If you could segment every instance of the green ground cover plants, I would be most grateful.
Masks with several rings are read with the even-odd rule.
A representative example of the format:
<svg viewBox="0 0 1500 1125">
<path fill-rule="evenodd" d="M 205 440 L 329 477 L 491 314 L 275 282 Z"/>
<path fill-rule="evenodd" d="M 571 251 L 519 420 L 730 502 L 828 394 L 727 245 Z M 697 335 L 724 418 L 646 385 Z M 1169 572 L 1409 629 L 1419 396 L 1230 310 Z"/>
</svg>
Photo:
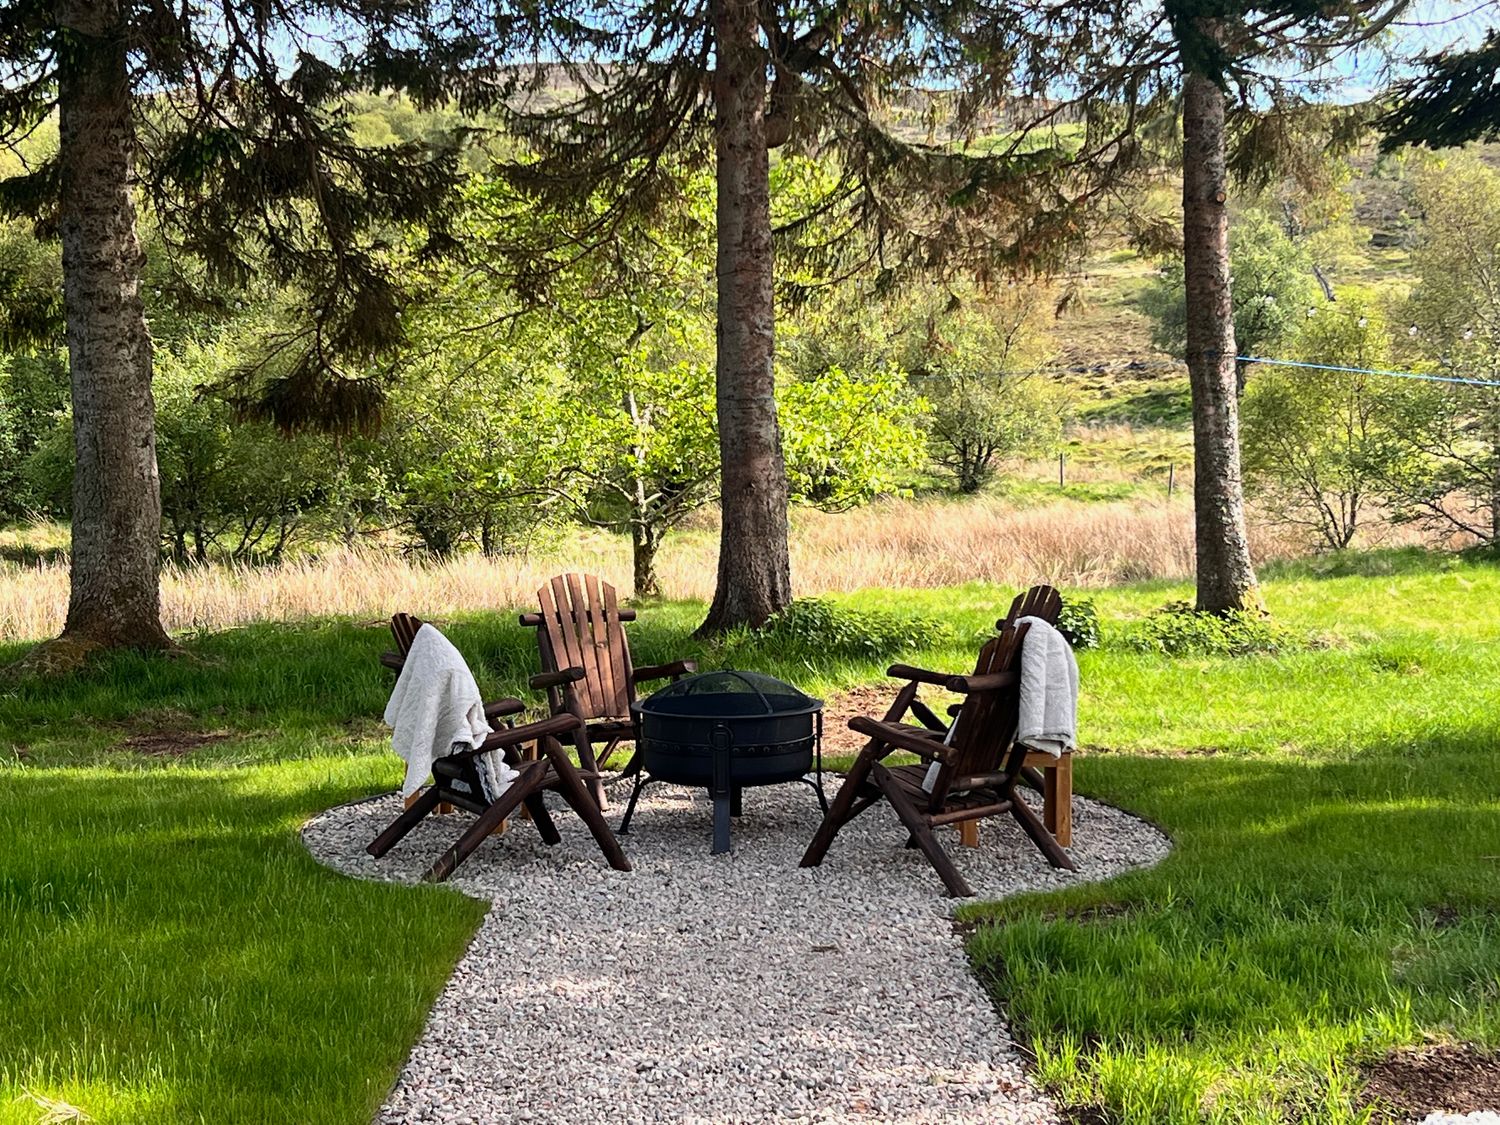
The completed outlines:
<svg viewBox="0 0 1500 1125">
<path fill-rule="evenodd" d="M 1177 848 L 1162 866 L 1097 885 L 968 909 L 974 962 L 1038 1055 L 1040 1076 L 1065 1100 L 1128 1122 L 1358 1120 L 1358 1066 L 1387 1047 L 1436 1037 L 1500 1045 L 1500 773 L 1495 768 L 1500 698 L 1500 568 L 1481 560 L 1403 552 L 1276 567 L 1265 592 L 1278 626 L 1303 643 L 1270 654 L 1169 656 L 1129 648 L 1131 631 L 1187 588 L 1163 583 L 1087 591 L 1099 614 L 1101 647 L 1079 654 L 1084 679 L 1078 789 L 1145 815 L 1171 832 Z M 395 787 L 399 772 L 377 723 L 391 680 L 374 660 L 389 638 L 374 622 L 327 621 L 188 636 L 180 658 L 113 657 L 64 684 L 20 683 L 0 689 L 0 944 L 11 967 L 0 986 L 0 1121 L 35 1122 L 43 1113 L 31 1096 L 69 1103 L 106 1122 L 368 1121 L 483 910 L 451 890 L 360 884 L 318 867 L 300 847 L 297 826 L 323 807 Z M 767 670 L 820 694 L 877 680 L 890 658 L 962 671 L 1014 591 L 973 585 L 928 591 L 864 590 L 802 617 L 795 646 L 741 637 L 724 650 L 691 639 L 703 606 L 686 602 L 647 605 L 631 636 L 640 663 L 685 656 Z M 444 622 L 490 694 L 518 693 L 534 664 L 534 638 L 506 611 Z M 910 641 L 891 637 L 888 614 L 927 622 Z M 845 643 L 822 647 L 804 634 L 823 620 Z"/>
</svg>

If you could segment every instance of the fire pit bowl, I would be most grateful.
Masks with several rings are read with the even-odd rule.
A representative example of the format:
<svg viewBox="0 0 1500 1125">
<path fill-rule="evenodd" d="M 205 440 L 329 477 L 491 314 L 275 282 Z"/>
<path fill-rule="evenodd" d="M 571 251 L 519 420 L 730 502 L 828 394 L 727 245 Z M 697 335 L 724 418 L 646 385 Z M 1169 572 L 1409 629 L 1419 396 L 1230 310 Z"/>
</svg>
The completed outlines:
<svg viewBox="0 0 1500 1125">
<path fill-rule="evenodd" d="M 730 849 L 730 817 L 739 815 L 740 793 L 744 787 L 798 781 L 810 783 L 826 813 L 827 807 L 821 784 L 821 738 L 822 702 L 779 680 L 761 673 L 722 670 L 686 677 L 630 705 L 637 730 L 637 780 L 619 830 L 626 834 L 642 787 L 656 781 L 706 788 L 714 802 L 713 853 Z"/>
</svg>

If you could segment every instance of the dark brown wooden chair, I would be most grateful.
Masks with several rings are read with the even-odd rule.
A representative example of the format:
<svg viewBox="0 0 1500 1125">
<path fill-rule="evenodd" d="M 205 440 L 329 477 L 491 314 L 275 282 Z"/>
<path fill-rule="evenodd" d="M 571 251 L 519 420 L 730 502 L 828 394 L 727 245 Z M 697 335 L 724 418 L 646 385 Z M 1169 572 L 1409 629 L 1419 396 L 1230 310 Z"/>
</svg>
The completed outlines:
<svg viewBox="0 0 1500 1125">
<path fill-rule="evenodd" d="M 521 625 L 536 628 L 542 672 L 529 681 L 533 688 L 546 691 L 553 714 L 571 714 L 584 721 L 588 744 L 604 747 L 597 755 L 598 769 L 603 769 L 613 752 L 624 742 L 635 742 L 635 729 L 630 710 L 639 684 L 661 679 L 677 679 L 696 670 L 695 662 L 682 660 L 656 666 L 634 668 L 623 623 L 636 620 L 635 610 L 620 608 L 614 587 L 595 576 L 569 573 L 555 577 L 537 591 L 540 611 L 519 616 Z M 595 794 L 604 805 L 602 781 L 597 781 Z M 625 771 L 632 774 L 638 763 L 632 758 Z"/>
<path fill-rule="evenodd" d="M 611 867 L 626 872 L 632 868 L 587 786 L 598 777 L 594 771 L 574 766 L 561 740 L 573 741 L 584 761 L 591 757 L 581 720 L 566 714 L 493 732 L 478 748 L 435 760 L 433 767 L 434 782 L 366 847 L 369 854 L 381 858 L 439 804 L 450 804 L 475 813 L 477 818 L 425 873 L 426 882 L 442 882 L 503 823 L 523 805 L 547 845 L 559 844 L 561 837 L 545 805 L 544 793 L 555 792 L 579 815 L 594 836 Z M 477 755 L 497 749 L 519 774 L 495 802 L 486 801 L 479 774 Z M 537 752 L 529 758 L 522 749 L 533 744 Z"/>
<path fill-rule="evenodd" d="M 1076 871 L 1075 863 L 1015 790 L 1025 766 L 1028 748 L 1014 742 L 1017 721 L 1020 650 L 1029 625 L 1004 621 L 999 635 L 982 648 L 973 675 L 952 676 L 904 665 L 891 666 L 888 674 L 907 680 L 883 720 L 860 716 L 850 720 L 850 729 L 870 736 L 801 861 L 803 867 L 819 866 L 840 829 L 883 798 L 888 801 L 909 833 L 909 842 L 922 850 L 952 896 L 967 897 L 973 892 L 933 833 L 936 827 L 969 822 L 1009 813 L 1053 866 Z M 926 705 L 916 706 L 918 690 L 925 684 L 940 686 L 963 695 L 950 736 L 945 741 L 946 727 Z M 899 750 L 918 756 L 920 765 L 886 766 L 883 760 Z M 931 763 L 939 766 L 930 792 L 923 785 Z M 900 721 L 910 712 L 922 722 L 921 727 Z"/>
<path fill-rule="evenodd" d="M 1045 826 L 1064 847 L 1071 845 L 1072 753 L 1068 752 L 1056 758 L 1047 753 L 1031 752 L 1023 766 L 1020 781 L 1043 795 L 1043 818 Z M 998 631 L 1024 617 L 1034 616 L 1055 626 L 1060 618 L 1062 607 L 1061 596 L 1055 588 L 1039 584 L 1016 596 L 1005 616 L 996 623 Z M 922 700 L 913 697 L 908 712 L 927 730 L 943 736 L 961 708 L 958 704 L 948 707 L 948 720 L 940 719 Z M 978 846 L 977 822 L 960 824 L 961 841 L 968 846 Z M 903 713 L 897 721 L 906 719 Z"/>
</svg>

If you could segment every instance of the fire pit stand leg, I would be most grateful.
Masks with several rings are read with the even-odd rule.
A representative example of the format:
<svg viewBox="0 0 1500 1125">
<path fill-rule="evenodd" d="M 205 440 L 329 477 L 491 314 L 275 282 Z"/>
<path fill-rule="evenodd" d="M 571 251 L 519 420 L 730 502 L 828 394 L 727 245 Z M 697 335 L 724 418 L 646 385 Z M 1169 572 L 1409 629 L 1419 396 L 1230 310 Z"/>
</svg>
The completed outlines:
<svg viewBox="0 0 1500 1125">
<path fill-rule="evenodd" d="M 630 822 L 636 807 L 639 796 L 644 787 L 651 780 L 642 769 L 636 773 L 635 782 L 623 818 L 616 832 L 617 835 L 628 834 Z"/>
<path fill-rule="evenodd" d="M 823 770 L 822 747 L 823 717 L 821 709 L 815 714 L 815 732 L 814 737 L 815 759 L 814 772 L 810 775 L 804 775 L 800 780 L 809 785 L 814 791 L 825 818 L 829 811 L 829 805 L 823 786 Z"/>
<path fill-rule="evenodd" d="M 727 728 L 722 728 L 722 732 L 716 729 L 712 754 L 712 773 L 709 793 L 713 803 L 713 833 L 712 854 L 721 854 L 731 850 L 731 813 L 737 810 L 739 790 L 731 782 L 732 766 L 731 740 Z"/>
</svg>

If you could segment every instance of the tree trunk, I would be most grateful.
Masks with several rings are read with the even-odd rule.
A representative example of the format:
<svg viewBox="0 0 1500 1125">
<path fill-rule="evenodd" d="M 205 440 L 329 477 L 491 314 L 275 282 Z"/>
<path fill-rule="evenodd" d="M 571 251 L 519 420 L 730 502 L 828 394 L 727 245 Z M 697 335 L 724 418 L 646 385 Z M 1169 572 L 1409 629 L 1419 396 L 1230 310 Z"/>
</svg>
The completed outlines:
<svg viewBox="0 0 1500 1125">
<path fill-rule="evenodd" d="M 1492 433 L 1491 442 L 1490 521 L 1490 537 L 1492 542 L 1500 542 L 1500 404 L 1491 406 Z"/>
<path fill-rule="evenodd" d="M 144 258 L 137 236 L 132 198 L 132 165 L 135 141 L 120 0 L 66 0 L 58 6 L 58 23 L 71 42 L 59 72 L 62 259 L 76 459 L 72 528 L 71 593 L 63 639 L 89 647 L 169 647 L 170 641 L 160 622 L 159 580 L 161 516 L 151 380 L 151 346 L 138 287 Z"/>
<path fill-rule="evenodd" d="M 773 364 L 774 336 L 773 265 L 769 195 L 769 158 L 764 122 L 767 58 L 759 42 L 758 5 L 754 0 L 714 0 L 713 11 L 717 64 L 714 78 L 717 160 L 717 320 L 716 395 L 721 457 L 722 526 L 716 594 L 700 634 L 718 633 L 737 625 L 759 626 L 791 601 L 787 511 L 788 487 L 775 406 Z"/>
<path fill-rule="evenodd" d="M 1217 612 L 1262 607 L 1248 547 L 1239 450 L 1236 356 L 1230 282 L 1223 94 L 1208 77 L 1189 71 L 1184 74 L 1183 109 L 1183 195 L 1187 360 L 1191 386 L 1195 463 L 1195 529 L 1197 568 L 1197 609 Z"/>
<path fill-rule="evenodd" d="M 660 587 L 655 564 L 662 534 L 655 528 L 634 521 L 631 526 L 633 555 L 633 595 L 638 598 L 660 596 Z"/>
</svg>

